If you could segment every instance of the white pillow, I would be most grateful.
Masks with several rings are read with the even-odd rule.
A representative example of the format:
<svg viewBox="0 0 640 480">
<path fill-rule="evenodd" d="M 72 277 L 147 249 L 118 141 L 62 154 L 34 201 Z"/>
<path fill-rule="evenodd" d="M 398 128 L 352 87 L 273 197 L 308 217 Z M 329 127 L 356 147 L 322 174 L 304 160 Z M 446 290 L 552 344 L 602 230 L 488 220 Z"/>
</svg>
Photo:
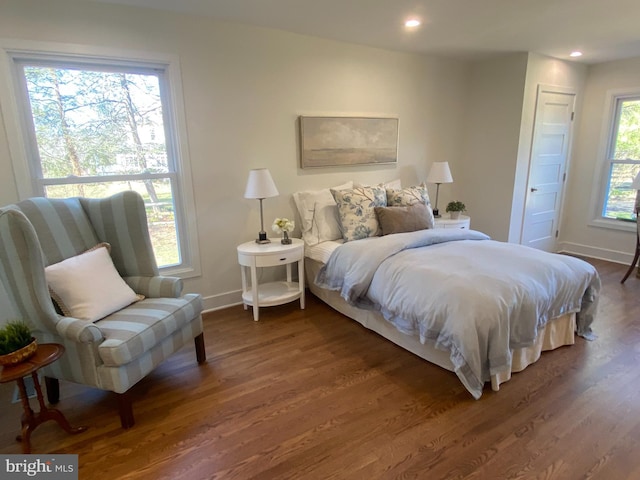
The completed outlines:
<svg viewBox="0 0 640 480">
<path fill-rule="evenodd" d="M 45 268 L 45 273 L 51 294 L 65 315 L 92 322 L 103 318 L 116 311 L 121 309 L 138 300 L 138 296 L 122 279 L 113 264 L 106 245 L 103 245 Z"/>
<path fill-rule="evenodd" d="M 393 180 L 381 183 L 374 185 L 362 184 L 354 182 L 354 187 L 380 186 L 386 189 L 389 189 L 398 190 L 402 189 L 401 183 L 401 179 L 395 179 Z"/>
<path fill-rule="evenodd" d="M 307 191 L 297 192 L 293 194 L 295 203 L 301 218 L 301 224 L 302 236 L 305 242 L 309 247 L 325 241 L 341 239 L 343 235 L 340 226 L 337 205 L 329 188 L 318 191 Z M 352 189 L 354 183 L 350 181 L 332 188 L 336 190 Z"/>
</svg>

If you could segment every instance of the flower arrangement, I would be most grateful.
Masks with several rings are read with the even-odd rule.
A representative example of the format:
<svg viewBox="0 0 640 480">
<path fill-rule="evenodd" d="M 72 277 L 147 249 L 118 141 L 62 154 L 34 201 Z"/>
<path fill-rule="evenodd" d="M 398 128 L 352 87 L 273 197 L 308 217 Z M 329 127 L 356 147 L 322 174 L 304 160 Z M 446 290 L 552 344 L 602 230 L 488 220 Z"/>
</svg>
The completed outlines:
<svg viewBox="0 0 640 480">
<path fill-rule="evenodd" d="M 295 222 L 290 220 L 286 218 L 276 218 L 272 225 L 272 229 L 275 233 L 292 232 L 295 227 Z"/>
<path fill-rule="evenodd" d="M 288 235 L 295 227 L 295 222 L 286 218 L 276 218 L 272 225 L 272 230 L 275 232 L 283 235 L 281 242 L 283 244 L 291 244 L 292 242 Z"/>
</svg>

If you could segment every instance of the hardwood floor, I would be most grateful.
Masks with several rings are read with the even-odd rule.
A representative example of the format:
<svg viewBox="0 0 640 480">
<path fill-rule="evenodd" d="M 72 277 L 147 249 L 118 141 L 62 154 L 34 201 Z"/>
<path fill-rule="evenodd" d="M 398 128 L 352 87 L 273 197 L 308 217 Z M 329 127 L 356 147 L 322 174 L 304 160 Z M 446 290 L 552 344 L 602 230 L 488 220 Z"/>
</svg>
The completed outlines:
<svg viewBox="0 0 640 480">
<path fill-rule="evenodd" d="M 32 436 L 32 448 L 35 453 L 79 453 L 80 479 L 392 479 L 567 479 L 594 478 L 611 480 L 640 478 L 640 279 L 633 276 L 620 285 L 626 266 L 593 260 L 604 282 L 595 329 L 600 338 L 590 343 L 579 337 L 575 345 L 544 354 L 536 364 L 516 375 L 495 394 L 487 386 L 481 400 L 473 400 L 454 374 L 425 362 L 332 310 L 309 294 L 307 310 L 299 311 L 297 303 L 260 310 L 260 322 L 253 322 L 251 311 L 238 306 L 204 316 L 208 363 L 198 367 L 193 346 L 175 355 L 132 389 L 136 424 L 131 430 L 121 430 L 114 395 L 61 381 L 61 401 L 58 406 L 74 426 L 84 424 L 91 426 L 84 434 L 68 435 L 52 422 L 39 426 Z M 0 454 L 20 454 L 20 445 L 13 440 L 19 429 L 20 403 L 11 404 L 12 386 L 2 385 L 0 392 Z"/>
</svg>

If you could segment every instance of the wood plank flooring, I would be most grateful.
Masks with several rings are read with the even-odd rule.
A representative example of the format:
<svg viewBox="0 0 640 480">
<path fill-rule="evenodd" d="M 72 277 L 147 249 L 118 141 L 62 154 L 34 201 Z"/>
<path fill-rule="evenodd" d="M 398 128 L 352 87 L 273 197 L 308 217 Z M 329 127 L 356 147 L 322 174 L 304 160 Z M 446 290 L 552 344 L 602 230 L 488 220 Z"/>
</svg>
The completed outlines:
<svg viewBox="0 0 640 480">
<path fill-rule="evenodd" d="M 433 366 L 367 330 L 308 295 L 308 309 L 300 311 L 297 303 L 262 309 L 259 322 L 253 322 L 251 312 L 235 307 L 205 315 L 205 337 L 209 362 L 197 367 L 194 347 L 184 348 L 132 389 L 136 425 L 131 430 L 121 430 L 113 395 L 61 381 L 61 401 L 58 405 L 73 425 L 90 425 L 88 432 L 70 437 L 52 422 L 40 426 L 31 437 L 35 453 L 79 453 L 80 479 L 110 479 L 426 479 L 640 479 L 640 279 L 633 276 L 620 286 L 626 266 L 593 260 L 604 281 L 595 331 L 600 337 L 592 343 L 579 338 L 575 345 L 544 354 L 538 363 L 516 375 L 495 394 L 487 386 L 481 400 L 473 400 L 452 372 Z M 12 387 L 4 384 L 0 390 L 0 454 L 21 453 L 14 439 L 19 430 L 20 404 L 11 404 Z"/>
</svg>

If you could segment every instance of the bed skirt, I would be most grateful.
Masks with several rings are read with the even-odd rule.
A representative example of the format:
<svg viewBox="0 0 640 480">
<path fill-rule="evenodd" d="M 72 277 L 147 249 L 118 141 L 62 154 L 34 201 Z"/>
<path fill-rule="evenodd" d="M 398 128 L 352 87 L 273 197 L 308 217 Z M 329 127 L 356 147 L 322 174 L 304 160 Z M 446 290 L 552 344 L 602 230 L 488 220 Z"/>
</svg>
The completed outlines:
<svg viewBox="0 0 640 480">
<path fill-rule="evenodd" d="M 320 288 L 313 282 L 322 264 L 305 256 L 305 274 L 308 287 L 313 294 L 336 310 L 403 348 L 428 361 L 450 371 L 454 371 L 454 367 L 449 357 L 449 352 L 437 349 L 430 345 L 421 343 L 417 337 L 409 336 L 400 332 L 377 311 L 360 309 L 349 304 L 340 296 L 339 292 Z M 555 349 L 565 345 L 573 345 L 575 341 L 576 317 L 575 312 L 550 320 L 547 324 L 539 333 L 535 343 L 529 347 L 512 350 L 512 367 L 510 371 L 499 372 L 491 376 L 491 386 L 494 391 L 498 391 L 501 384 L 509 380 L 513 372 L 520 372 L 540 358 L 541 352 Z"/>
</svg>

